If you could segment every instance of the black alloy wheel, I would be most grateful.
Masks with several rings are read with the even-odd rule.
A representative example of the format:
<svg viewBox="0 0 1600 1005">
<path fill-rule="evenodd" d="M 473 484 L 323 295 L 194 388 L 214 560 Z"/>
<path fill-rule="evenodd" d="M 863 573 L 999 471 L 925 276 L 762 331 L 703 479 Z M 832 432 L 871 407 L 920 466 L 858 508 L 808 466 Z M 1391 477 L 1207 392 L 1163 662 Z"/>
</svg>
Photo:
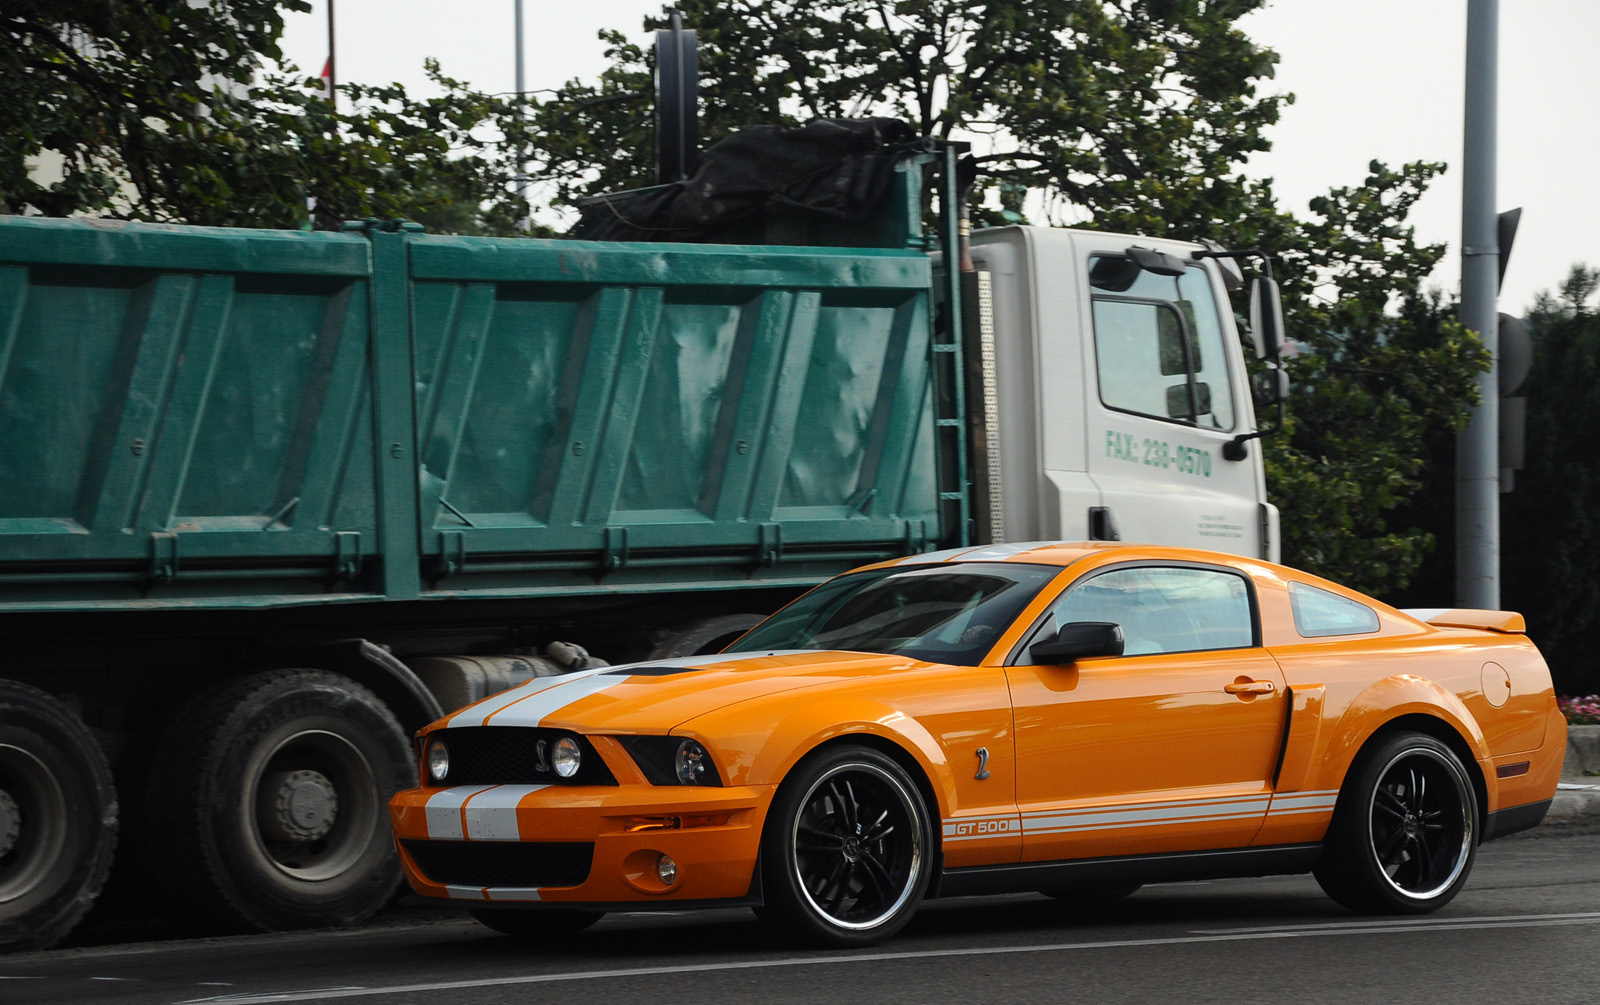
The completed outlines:
<svg viewBox="0 0 1600 1005">
<path fill-rule="evenodd" d="M 1433 737 L 1401 733 L 1377 744 L 1359 757 L 1339 801 L 1316 876 L 1326 892 L 1340 903 L 1355 910 L 1376 913 L 1428 913 L 1448 903 L 1464 884 L 1474 859 L 1478 837 L 1478 807 L 1471 783 L 1457 755 Z"/>
<path fill-rule="evenodd" d="M 925 807 L 913 781 L 895 761 L 876 750 L 854 746 L 831 747 L 799 766 L 780 791 L 768 821 L 763 851 L 769 915 L 807 941 L 836 946 L 864 946 L 880 942 L 896 933 L 911 918 L 927 888 L 933 853 L 931 831 Z"/>
</svg>

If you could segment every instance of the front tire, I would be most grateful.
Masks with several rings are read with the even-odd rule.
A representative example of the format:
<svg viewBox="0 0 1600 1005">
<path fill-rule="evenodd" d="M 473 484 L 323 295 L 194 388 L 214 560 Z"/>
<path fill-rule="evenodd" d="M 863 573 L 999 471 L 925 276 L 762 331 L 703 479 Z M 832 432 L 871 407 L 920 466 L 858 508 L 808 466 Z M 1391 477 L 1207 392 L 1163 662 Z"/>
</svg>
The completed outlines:
<svg viewBox="0 0 1600 1005">
<path fill-rule="evenodd" d="M 387 814 L 387 799 L 416 778 L 405 738 L 392 714 L 368 689 L 342 676 L 317 670 L 297 669 L 265 672 L 226 684 L 204 695 L 175 718 L 153 760 L 148 838 L 164 889 L 171 891 L 168 914 L 179 925 L 203 924 L 207 930 L 266 931 L 346 925 L 362 921 L 384 905 L 399 883 L 399 870 Z"/>
<path fill-rule="evenodd" d="M 1376 743 L 1358 757 L 1339 796 L 1322 859 L 1313 872 L 1325 892 L 1344 907 L 1363 913 L 1398 914 L 1428 914 L 1446 905 L 1465 884 L 1475 857 L 1479 827 L 1478 807 L 1470 779 L 1456 754 L 1436 738 L 1403 732 Z"/>
<path fill-rule="evenodd" d="M 837 948 L 875 945 L 895 935 L 913 916 L 928 886 L 933 860 L 932 834 L 927 811 L 915 783 L 896 761 L 871 748 L 852 745 L 827 748 L 802 762 L 780 788 L 763 833 L 762 857 L 768 913 L 777 924 L 804 941 Z"/>
<path fill-rule="evenodd" d="M 98 895 L 110 868 L 117 837 L 118 809 L 112 777 L 103 753 L 90 731 L 68 707 L 46 693 L 16 682 L 0 679 L 0 952 L 46 949 L 59 940 L 82 918 Z"/>
</svg>

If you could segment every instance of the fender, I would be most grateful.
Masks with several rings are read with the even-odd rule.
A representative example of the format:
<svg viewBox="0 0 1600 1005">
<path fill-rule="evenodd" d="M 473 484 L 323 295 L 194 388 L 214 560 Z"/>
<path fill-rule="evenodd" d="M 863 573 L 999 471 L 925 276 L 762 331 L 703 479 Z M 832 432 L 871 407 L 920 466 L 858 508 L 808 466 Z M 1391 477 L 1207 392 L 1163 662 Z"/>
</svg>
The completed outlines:
<svg viewBox="0 0 1600 1005">
<path fill-rule="evenodd" d="M 956 785 L 952 766 L 935 737 L 920 723 L 896 708 L 879 702 L 859 699 L 821 703 L 803 702 L 779 713 L 767 729 L 752 729 L 746 734 L 751 743 L 738 745 L 740 749 L 727 749 L 726 736 L 740 732 L 709 720 L 730 709 L 720 709 L 688 721 L 673 730 L 674 734 L 723 736 L 720 753 L 727 759 L 730 785 L 778 785 L 804 756 L 826 742 L 849 736 L 870 736 L 893 744 L 915 761 L 938 799 L 937 815 L 949 816 L 956 806 Z M 748 724 L 762 720 L 762 711 L 748 702 L 731 707 L 741 722 Z M 1011 759 L 1009 735 L 1004 736 L 1006 761 Z"/>
<path fill-rule="evenodd" d="M 1328 734 L 1320 752 L 1308 751 L 1310 755 L 1304 787 L 1310 789 L 1340 789 L 1359 750 L 1384 726 L 1406 715 L 1422 715 L 1443 722 L 1465 743 L 1474 762 L 1485 761 L 1491 754 L 1480 726 L 1457 695 L 1433 680 L 1409 674 L 1400 674 L 1385 678 L 1369 686 L 1347 704 L 1329 730 L 1326 717 L 1321 721 Z M 1496 806 L 1497 784 L 1491 773 L 1478 770 L 1486 789 L 1490 811 Z M 1330 715 L 1339 712 L 1330 708 L 1325 714 Z M 1470 773 L 1476 765 L 1467 764 Z"/>
</svg>

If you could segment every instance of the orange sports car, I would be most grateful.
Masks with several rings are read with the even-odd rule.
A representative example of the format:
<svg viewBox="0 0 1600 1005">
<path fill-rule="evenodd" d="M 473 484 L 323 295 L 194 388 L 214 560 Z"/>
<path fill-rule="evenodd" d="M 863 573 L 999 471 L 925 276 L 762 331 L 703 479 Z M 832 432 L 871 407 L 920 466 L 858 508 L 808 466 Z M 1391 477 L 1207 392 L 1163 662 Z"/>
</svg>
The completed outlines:
<svg viewBox="0 0 1600 1005">
<path fill-rule="evenodd" d="M 746 906 L 814 943 L 870 945 L 899 931 L 924 898 L 1021 891 L 1063 896 L 1120 896 L 1147 882 L 1311 871 L 1331 897 L 1355 911 L 1417 913 L 1439 909 L 1463 887 L 1480 842 L 1539 823 L 1554 796 L 1566 737 L 1547 668 L 1516 613 L 1470 610 L 1403 612 L 1317 577 L 1263 562 L 1192 550 L 1115 544 L 1010 544 L 923 555 L 864 568 L 829 581 L 762 623 L 721 654 L 539 677 L 440 719 L 417 736 L 422 786 L 394 796 L 390 810 L 406 878 L 417 893 L 460 905 L 492 929 L 525 936 L 575 930 L 611 910 Z"/>
</svg>

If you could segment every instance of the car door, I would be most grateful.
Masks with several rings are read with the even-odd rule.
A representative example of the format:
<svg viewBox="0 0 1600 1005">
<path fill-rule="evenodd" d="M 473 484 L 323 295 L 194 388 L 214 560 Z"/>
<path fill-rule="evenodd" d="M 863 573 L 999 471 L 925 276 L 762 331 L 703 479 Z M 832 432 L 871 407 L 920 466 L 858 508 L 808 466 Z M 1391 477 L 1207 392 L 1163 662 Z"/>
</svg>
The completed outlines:
<svg viewBox="0 0 1600 1005">
<path fill-rule="evenodd" d="M 1194 565 L 1138 563 L 1091 572 L 1073 584 L 1050 608 L 1007 668 L 1016 728 L 1017 794 L 1023 829 L 1023 861 L 1036 861 L 1248 846 L 1264 819 L 1285 720 L 1284 680 L 1274 659 L 1261 647 L 1253 584 L 1237 570 Z M 1062 623 L 1099 621 L 1122 625 L 1126 649 L 1121 657 L 1085 659 L 1066 665 L 1037 665 L 1028 656 L 1029 645 L 1054 634 Z"/>
</svg>

